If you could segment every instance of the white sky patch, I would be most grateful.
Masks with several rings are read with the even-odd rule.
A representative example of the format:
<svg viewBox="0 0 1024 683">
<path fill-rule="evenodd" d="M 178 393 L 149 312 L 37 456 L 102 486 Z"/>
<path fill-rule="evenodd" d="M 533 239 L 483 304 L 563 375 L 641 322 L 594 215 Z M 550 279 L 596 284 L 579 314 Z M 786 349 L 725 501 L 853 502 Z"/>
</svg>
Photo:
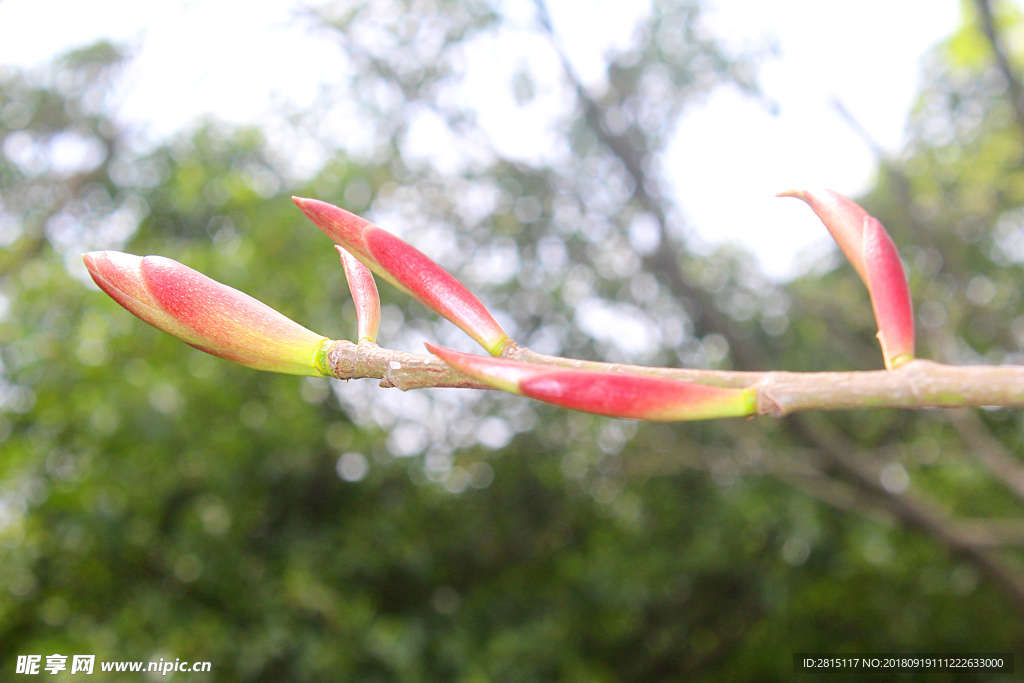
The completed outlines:
<svg viewBox="0 0 1024 683">
<path fill-rule="evenodd" d="M 548 44 L 536 36 L 517 31 L 514 35 L 505 35 L 497 44 L 492 40 L 478 41 L 469 47 L 462 101 L 477 110 L 479 124 L 488 132 L 497 153 L 516 160 L 551 160 L 552 154 L 564 150 L 560 137 L 554 134 L 552 124 L 555 117 L 568 110 L 569 104 L 565 100 L 565 91 L 559 79 L 559 66 L 554 53 Z M 530 71 L 535 79 L 532 96 L 527 101 L 517 102 L 510 82 L 516 73 Z"/>
<path fill-rule="evenodd" d="M 588 88 L 604 88 L 606 57 L 609 52 L 625 50 L 632 44 L 636 28 L 651 11 L 650 1 L 644 0 L 548 0 L 547 4 L 553 23 L 561 41 L 576 71 Z"/>
<path fill-rule="evenodd" d="M 465 156 L 461 154 L 459 142 L 440 115 L 430 109 L 420 108 L 410 122 L 407 143 L 404 148 L 412 159 L 429 163 L 440 172 L 448 175 L 459 174 L 464 170 Z"/>
<path fill-rule="evenodd" d="M 869 188 L 876 164 L 867 147 L 832 108 L 833 98 L 844 103 L 873 139 L 891 152 L 903 145 L 906 116 L 919 83 L 920 58 L 926 50 L 953 31 L 959 20 L 958 0 L 863 0 L 855 5 L 808 0 L 713 0 L 707 22 L 717 36 L 736 46 L 778 43 L 780 56 L 759 66 L 764 91 L 778 106 L 777 117 L 732 91 L 722 89 L 684 117 L 662 163 L 698 244 L 731 241 L 745 245 L 773 278 L 793 275 L 801 252 L 819 251 L 829 238 L 812 213 L 794 200 L 773 199 L 774 193 L 794 186 L 823 185 L 853 196 Z M 265 124 L 279 102 L 299 108 L 314 106 L 322 85 L 336 83 L 346 64 L 337 45 L 297 16 L 304 3 L 275 0 L 191 0 L 151 3 L 128 0 L 93 0 L 87 4 L 46 0 L 1 0 L 0 5 L 0 65 L 38 66 L 64 51 L 106 38 L 136 46 L 135 58 L 118 95 L 118 112 L 158 140 L 206 113 L 233 123 Z M 552 53 L 525 33 L 535 25 L 532 1 L 507 0 L 509 39 L 488 45 L 490 55 L 469 45 L 465 96 L 479 108 L 481 121 L 499 151 L 552 159 L 550 119 L 567 107 Z M 606 54 L 629 45 L 650 3 L 620 0 L 548 0 L 553 21 L 573 65 L 589 87 L 601 89 Z M 507 79 L 524 65 L 550 71 L 551 81 L 538 80 L 534 101 L 517 106 Z M 328 122 L 338 140 L 360 139 L 359 122 L 344 114 Z M 298 147 L 299 168 L 315 166 L 316 154 Z M 425 135 L 448 147 L 425 120 Z M 418 143 L 421 153 L 431 152 L 430 140 Z M 900 226 L 888 226 L 899 244 Z"/>
<path fill-rule="evenodd" d="M 634 358 L 639 354 L 648 354 L 656 349 L 660 340 L 655 338 L 651 333 L 656 327 L 643 311 L 629 305 L 609 305 L 602 300 L 595 298 L 586 298 L 576 306 L 576 322 L 582 330 L 595 339 L 613 345 L 623 352 L 624 358 Z"/>
<path fill-rule="evenodd" d="M 763 44 L 764 38 L 775 39 L 780 58 L 767 61 L 758 69 L 763 90 L 778 106 L 778 116 L 728 90 L 719 91 L 703 106 L 688 113 L 680 123 L 677 134 L 664 159 L 666 172 L 697 236 L 706 242 L 736 241 L 756 254 L 764 271 L 778 279 L 795 274 L 801 254 L 831 241 L 816 217 L 797 200 L 774 199 L 774 193 L 799 186 L 825 186 L 851 196 L 870 189 L 877 162 L 866 144 L 832 106 L 833 99 L 841 102 L 875 142 L 888 152 L 897 152 L 905 140 L 906 119 L 920 84 L 921 56 L 955 30 L 961 17 L 957 0 L 864 0 L 854 5 L 807 0 L 714 0 L 709 23 L 717 35 L 736 45 Z M 899 244 L 900 226 L 888 226 Z"/>
<path fill-rule="evenodd" d="M 136 48 L 119 104 L 120 115 L 144 126 L 155 138 L 171 134 L 201 115 L 212 113 L 224 120 L 239 123 L 257 123 L 276 100 L 299 105 L 312 105 L 322 83 L 335 78 L 344 65 L 339 50 L 330 40 L 310 34 L 309 22 L 299 17 L 300 8 L 313 4 L 272 0 L 250 0 L 242 4 L 228 0 L 160 2 L 151 3 L 128 0 L 95 0 L 89 3 L 57 2 L 50 0 L 3 0 L 0 4 L 0 64 L 28 67 L 41 65 L 65 51 L 107 39 Z"/>
</svg>

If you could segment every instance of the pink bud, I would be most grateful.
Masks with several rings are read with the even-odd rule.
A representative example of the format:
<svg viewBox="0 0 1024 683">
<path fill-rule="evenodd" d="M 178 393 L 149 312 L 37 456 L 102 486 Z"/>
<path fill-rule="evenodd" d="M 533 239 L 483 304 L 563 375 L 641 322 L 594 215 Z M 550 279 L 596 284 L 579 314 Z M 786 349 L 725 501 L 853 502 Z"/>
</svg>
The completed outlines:
<svg viewBox="0 0 1024 683">
<path fill-rule="evenodd" d="M 427 348 L 450 366 L 494 388 L 529 397 L 569 409 L 612 417 L 652 421 L 676 421 L 709 419 L 754 415 L 756 411 L 756 395 L 753 389 L 726 388 L 668 379 L 624 373 L 565 368 L 466 354 L 428 344 Z"/>
<path fill-rule="evenodd" d="M 390 233 L 343 209 L 318 200 L 293 197 L 294 201 L 305 214 L 333 240 L 374 272 L 458 326 L 493 355 L 499 355 L 509 338 L 475 295 L 451 275 L 421 252 Z"/>
<path fill-rule="evenodd" d="M 822 221 L 833 237 L 862 280 L 867 284 L 867 277 L 862 258 L 863 227 L 864 219 L 869 216 L 859 205 L 842 195 L 826 188 L 818 188 L 810 190 L 791 190 L 777 194 L 778 197 L 792 197 L 801 199 L 809 205 Z"/>
<path fill-rule="evenodd" d="M 310 331 L 250 296 L 213 280 L 175 261 L 159 256 L 140 257 L 113 251 L 84 253 L 83 260 L 93 279 L 100 288 L 128 310 L 146 322 L 200 350 L 257 369 L 292 374 L 319 376 L 328 374 L 324 365 L 327 339 Z"/>
<path fill-rule="evenodd" d="M 878 335 L 887 369 L 894 369 L 913 359 L 915 355 L 915 333 L 911 298 L 907 281 L 897 249 L 890 236 L 878 220 L 870 216 L 864 219 L 864 261 L 867 274 L 867 282 L 879 331 Z"/>
<path fill-rule="evenodd" d="M 896 246 L 881 223 L 848 198 L 828 189 L 792 190 L 777 195 L 802 199 L 812 208 L 828 229 L 868 289 L 879 330 L 878 335 L 887 369 L 894 369 L 915 357 L 915 337 L 912 304 L 906 276 Z"/>
<path fill-rule="evenodd" d="M 381 318 L 381 310 L 378 290 L 371 272 L 358 260 L 341 247 L 336 245 L 346 276 L 355 306 L 357 319 L 357 342 L 375 342 L 379 329 Z"/>
</svg>

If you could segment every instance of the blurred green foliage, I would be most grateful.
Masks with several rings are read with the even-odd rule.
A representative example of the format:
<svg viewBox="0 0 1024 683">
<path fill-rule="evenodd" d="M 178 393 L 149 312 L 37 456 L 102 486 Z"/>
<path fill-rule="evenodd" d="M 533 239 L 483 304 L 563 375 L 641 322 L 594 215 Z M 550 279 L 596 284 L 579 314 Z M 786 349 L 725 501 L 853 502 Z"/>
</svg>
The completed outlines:
<svg viewBox="0 0 1024 683">
<path fill-rule="evenodd" d="M 266 302 L 307 327 L 337 339 L 356 329 L 341 270 L 327 240 L 291 205 L 289 194 L 317 196 L 367 213 L 427 251 L 481 293 L 519 340 L 544 351 L 648 363 L 806 370 L 876 368 L 880 363 L 867 296 L 848 265 L 813 272 L 787 285 L 768 282 L 730 248 L 699 258 L 686 252 L 677 212 L 655 183 L 640 189 L 617 145 L 647 164 L 665 144 L 677 114 L 720 84 L 753 91 L 752 58 L 727 54 L 700 27 L 697 4 L 657 2 L 634 47 L 609 59 L 607 90 L 565 111 L 552 159 L 534 164 L 485 149 L 455 172 L 443 173 L 405 151 L 414 118 L 429 110 L 457 133 L 478 133 L 472 114 L 443 96 L 472 41 L 497 40 L 501 16 L 490 3 L 354 3 L 321 18 L 357 67 L 332 95 L 360 108 L 368 148 L 355 152 L 321 140 L 330 153 L 314 177 L 297 177 L 264 132 L 207 121 L 158 146 L 144 144 L 104 108 L 123 61 L 110 44 L 79 51 L 42 73 L 5 72 L 0 83 L 0 573 L 0 671 L 10 678 L 18 654 L 95 654 L 101 660 L 203 659 L 214 671 L 180 680 L 536 681 L 789 680 L 793 652 L 1022 651 L 1021 603 L 966 546 L 1000 529 L 1011 549 L 992 549 L 1018 574 L 1022 501 L 984 450 L 1020 468 L 1020 411 L 941 413 L 864 412 L 749 422 L 642 425 L 554 411 L 509 397 L 446 391 L 401 393 L 372 386 L 256 373 L 194 351 L 133 318 L 92 287 L 77 255 L 92 248 L 167 255 Z M 864 200 L 904 248 L 919 312 L 923 355 L 951 362 L 1020 362 L 1024 323 L 1020 156 L 1024 134 L 1005 111 L 1004 90 L 967 15 L 963 31 L 933 53 L 908 149 L 881 164 L 878 187 Z M 384 286 L 383 345 L 419 351 L 423 338 L 470 349 L 457 331 Z M 911 520 L 901 504 L 911 494 L 932 502 L 965 545 Z M 883 488 L 866 484 L 829 449 L 874 463 Z M 527 68 L 510 85 L 525 107 L 540 90 Z M 653 223 L 663 228 L 654 245 L 636 236 Z M 927 680 L 997 680 L 985 674 L 956 674 Z M 633 336 L 595 329 L 594 320 L 610 320 Z M 320 110 L 297 125 L 315 131 Z"/>
</svg>

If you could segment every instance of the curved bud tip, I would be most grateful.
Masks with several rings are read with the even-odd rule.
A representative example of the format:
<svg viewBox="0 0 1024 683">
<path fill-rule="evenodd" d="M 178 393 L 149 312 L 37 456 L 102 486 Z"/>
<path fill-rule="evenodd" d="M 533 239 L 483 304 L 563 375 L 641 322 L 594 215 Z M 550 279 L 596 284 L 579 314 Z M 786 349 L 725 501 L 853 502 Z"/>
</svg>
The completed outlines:
<svg viewBox="0 0 1024 683">
<path fill-rule="evenodd" d="M 499 355 L 510 339 L 476 296 L 455 278 L 424 254 L 399 238 L 367 221 L 343 209 L 318 200 L 292 197 L 297 206 L 332 239 L 372 271 L 458 326 L 494 356 Z"/>
<path fill-rule="evenodd" d="M 776 197 L 790 197 L 803 200 L 812 209 L 829 231 L 844 254 L 863 281 L 867 282 L 866 271 L 864 267 L 861 248 L 863 233 L 863 221 L 868 215 L 859 205 L 842 195 L 826 188 L 794 189 L 778 193 Z"/>
<path fill-rule="evenodd" d="M 426 342 L 425 345 L 429 352 L 437 356 L 447 364 L 469 376 L 494 388 L 514 394 L 522 394 L 518 387 L 520 381 L 533 372 L 536 366 L 511 360 L 494 358 L 458 352 Z"/>
<path fill-rule="evenodd" d="M 611 417 L 652 421 L 676 421 L 748 416 L 756 413 L 756 392 L 752 389 L 726 388 L 634 374 L 559 367 L 465 354 L 427 344 L 428 349 L 451 366 L 494 388 L 522 395 L 568 409 Z"/>
<path fill-rule="evenodd" d="M 141 286 L 139 270 L 143 258 L 136 256 L 113 251 L 100 251 L 83 254 L 82 258 L 94 282 L 105 292 L 120 302 L 121 298 L 148 306 L 152 305 L 145 288 Z"/>
<path fill-rule="evenodd" d="M 363 234 L 366 228 L 372 225 L 371 222 L 341 208 L 319 200 L 292 196 L 292 200 L 303 212 L 312 221 L 337 244 L 341 246 L 361 260 L 364 260 L 367 256 L 363 242 Z"/>
<path fill-rule="evenodd" d="M 200 350 L 257 369 L 293 374 L 317 376 L 328 374 L 325 364 L 326 352 L 329 340 L 308 330 L 252 297 L 213 280 L 173 260 L 157 256 L 140 257 L 111 251 L 85 253 L 83 260 L 93 279 L 101 289 L 142 320 Z"/>
</svg>

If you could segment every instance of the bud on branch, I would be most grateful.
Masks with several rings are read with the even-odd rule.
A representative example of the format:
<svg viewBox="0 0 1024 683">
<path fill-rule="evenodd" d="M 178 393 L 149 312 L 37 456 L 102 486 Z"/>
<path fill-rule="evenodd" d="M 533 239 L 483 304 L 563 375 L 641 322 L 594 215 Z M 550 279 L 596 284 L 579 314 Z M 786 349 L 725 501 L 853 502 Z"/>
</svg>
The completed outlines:
<svg viewBox="0 0 1024 683">
<path fill-rule="evenodd" d="M 395 236 L 364 219 L 340 208 L 319 200 L 292 197 L 297 206 L 337 244 L 342 247 L 371 270 L 458 326 L 494 356 L 499 355 L 510 339 L 475 295 L 450 274 L 421 252 Z"/>
<path fill-rule="evenodd" d="M 95 283 L 118 303 L 144 321 L 198 349 L 252 368 L 289 374 L 319 376 L 328 375 L 325 358 L 328 340 L 299 325 L 263 303 L 239 291 L 215 281 L 173 260 L 158 256 L 141 257 L 113 251 L 84 253 L 83 260 Z"/>
<path fill-rule="evenodd" d="M 626 373 L 551 367 L 538 364 L 462 353 L 427 343 L 428 350 L 456 369 L 494 388 L 535 399 L 568 409 L 612 417 L 652 421 L 674 421 L 710 419 L 753 415 L 757 411 L 756 394 L 753 389 L 727 388 Z"/>
<path fill-rule="evenodd" d="M 355 306 L 357 321 L 357 342 L 375 342 L 379 330 L 381 318 L 381 309 L 378 291 L 371 272 L 358 260 L 341 247 L 335 246 L 340 256 Z"/>
<path fill-rule="evenodd" d="M 432 356 L 384 349 L 374 344 L 331 341 L 304 328 L 260 302 L 169 259 L 155 256 L 141 257 L 109 251 L 84 254 L 85 265 L 100 288 L 138 317 L 201 350 L 258 369 L 305 375 L 328 375 L 340 379 L 377 378 L 382 385 L 407 389 L 433 387 L 494 388 L 570 409 L 613 417 L 657 421 L 710 419 L 760 414 L 778 417 L 798 411 L 882 407 L 1024 406 L 1024 366 L 950 366 L 914 358 L 914 326 L 909 289 L 896 247 L 881 224 L 851 201 L 827 189 L 781 193 L 805 200 L 824 222 L 869 289 L 887 370 L 874 372 L 828 373 L 746 372 L 630 366 L 546 356 L 518 346 L 505 334 L 475 296 L 421 252 L 356 215 L 317 200 L 294 198 L 297 205 L 336 241 L 356 305 L 360 343 L 374 340 L 380 321 L 380 305 L 369 268 L 455 323 L 500 359 L 461 353 L 427 344 Z"/>
<path fill-rule="evenodd" d="M 868 289 L 879 330 L 877 335 L 880 342 L 886 367 L 891 370 L 915 358 L 915 337 L 912 304 L 907 280 L 896 246 L 882 224 L 851 200 L 831 190 L 822 188 L 813 190 L 794 190 L 783 192 L 776 196 L 799 198 L 806 202 L 823 222 Z"/>
</svg>

